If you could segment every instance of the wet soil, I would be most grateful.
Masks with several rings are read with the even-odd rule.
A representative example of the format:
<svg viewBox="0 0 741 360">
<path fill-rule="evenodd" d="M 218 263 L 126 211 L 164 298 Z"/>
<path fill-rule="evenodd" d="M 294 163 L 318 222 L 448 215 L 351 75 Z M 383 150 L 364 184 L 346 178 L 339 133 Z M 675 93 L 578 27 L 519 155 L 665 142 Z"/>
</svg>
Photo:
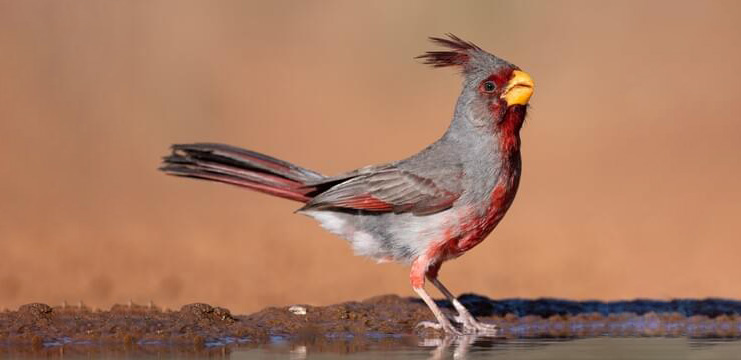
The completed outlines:
<svg viewBox="0 0 741 360">
<path fill-rule="evenodd" d="M 201 303 L 189 304 L 176 311 L 163 311 L 155 306 L 115 305 L 109 310 L 92 310 L 83 306 L 51 306 L 39 303 L 27 304 L 15 310 L 0 313 L 0 352 L 81 351 L 76 349 L 103 351 L 131 350 L 157 352 L 164 348 L 171 351 L 221 352 L 235 346 L 250 346 L 285 341 L 310 347 L 312 351 L 359 351 L 371 346 L 414 344 L 425 338 L 436 338 L 442 336 L 437 330 L 414 328 L 421 321 L 434 319 L 423 303 L 417 299 L 386 295 L 365 300 L 320 307 L 301 305 L 268 308 L 250 315 L 235 315 L 226 309 Z M 548 299 L 529 300 L 515 299 L 496 301 L 477 295 L 463 295 L 460 300 L 482 321 L 497 324 L 501 329 L 501 338 L 569 338 L 603 336 L 679 336 L 741 338 L 741 302 L 715 299 L 660 301 L 643 300 L 612 302 L 586 301 L 582 302 Z M 449 303 L 440 301 L 446 312 L 453 313 Z"/>
</svg>

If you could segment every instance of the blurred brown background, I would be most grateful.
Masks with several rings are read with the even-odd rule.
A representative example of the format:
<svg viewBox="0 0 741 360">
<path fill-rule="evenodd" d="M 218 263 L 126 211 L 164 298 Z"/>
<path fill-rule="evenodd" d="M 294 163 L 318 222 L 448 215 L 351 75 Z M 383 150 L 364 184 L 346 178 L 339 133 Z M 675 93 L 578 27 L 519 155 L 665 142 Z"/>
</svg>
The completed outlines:
<svg viewBox="0 0 741 360">
<path fill-rule="evenodd" d="M 452 32 L 514 62 L 534 76 L 537 85 L 530 116 L 523 131 L 524 179 L 512 210 L 488 240 L 463 257 L 444 266 L 440 276 L 456 292 L 476 292 L 493 297 L 652 298 L 719 296 L 741 298 L 741 241 L 739 219 L 741 212 L 741 95 L 741 2 L 472 2 L 388 1 L 384 2 L 108 1 L 0 1 L 0 6 L 0 308 L 36 301 L 58 304 L 64 300 L 104 307 L 130 300 L 173 307 L 200 300 L 241 312 L 290 303 L 325 304 L 389 293 L 411 296 L 406 268 L 354 257 L 345 242 L 327 233 L 309 219 L 291 213 L 299 204 L 231 187 L 163 176 L 155 169 L 170 143 L 200 141 L 223 142 L 258 150 L 328 174 L 405 157 L 435 140 L 447 127 L 461 79 L 451 70 L 431 70 L 412 58 L 432 48 L 425 37 Z"/>
</svg>

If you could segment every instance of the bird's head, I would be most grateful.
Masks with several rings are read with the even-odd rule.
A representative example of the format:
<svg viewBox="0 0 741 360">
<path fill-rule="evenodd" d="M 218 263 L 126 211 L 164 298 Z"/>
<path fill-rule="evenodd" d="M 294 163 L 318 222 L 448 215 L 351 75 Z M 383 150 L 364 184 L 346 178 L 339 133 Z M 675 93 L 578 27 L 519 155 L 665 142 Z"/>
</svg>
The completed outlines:
<svg viewBox="0 0 741 360">
<path fill-rule="evenodd" d="M 445 51 L 431 51 L 417 57 L 433 67 L 447 67 L 451 66 L 460 68 L 464 77 L 463 91 L 459 100 L 457 112 L 465 111 L 467 114 L 457 114 L 465 117 L 474 122 L 473 126 L 498 131 L 511 131 L 518 132 L 524 120 L 527 105 L 534 89 L 534 84 L 532 78 L 518 67 L 483 50 L 475 44 L 463 40 L 449 33 L 446 38 L 431 37 L 430 41 L 449 49 Z"/>
</svg>

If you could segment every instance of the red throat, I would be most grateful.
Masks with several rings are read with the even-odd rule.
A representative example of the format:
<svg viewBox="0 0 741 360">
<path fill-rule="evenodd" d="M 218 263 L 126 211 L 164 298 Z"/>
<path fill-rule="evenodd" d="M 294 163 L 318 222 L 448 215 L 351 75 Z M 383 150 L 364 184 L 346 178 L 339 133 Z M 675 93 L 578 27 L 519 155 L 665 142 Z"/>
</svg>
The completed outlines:
<svg viewBox="0 0 741 360">
<path fill-rule="evenodd" d="M 508 108 L 505 112 L 503 120 L 498 124 L 496 125 L 499 131 L 500 143 L 500 150 L 503 155 L 510 155 L 519 154 L 520 146 L 520 137 L 519 133 L 525 119 L 527 107 L 520 105 L 515 105 Z"/>
<path fill-rule="evenodd" d="M 413 264 L 410 276 L 413 285 L 418 287 L 423 285 L 425 275 L 435 278 L 440 266 L 446 260 L 457 257 L 479 244 L 497 225 L 513 202 L 519 184 L 520 162 L 520 139 L 519 132 L 523 124 L 526 113 L 526 106 L 516 105 L 506 109 L 503 119 L 495 126 L 498 133 L 500 151 L 503 158 L 502 177 L 492 191 L 490 201 L 483 216 L 470 209 L 463 209 L 459 212 L 462 235 L 451 235 L 451 228 L 445 233 L 441 241 L 428 249 L 426 253 L 418 258 Z"/>
</svg>

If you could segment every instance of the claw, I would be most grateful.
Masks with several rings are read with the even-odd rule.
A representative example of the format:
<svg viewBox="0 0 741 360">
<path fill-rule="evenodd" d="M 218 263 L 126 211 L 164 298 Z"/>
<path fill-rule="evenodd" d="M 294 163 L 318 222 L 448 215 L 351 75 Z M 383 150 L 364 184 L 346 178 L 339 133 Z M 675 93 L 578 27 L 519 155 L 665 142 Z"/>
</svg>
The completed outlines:
<svg viewBox="0 0 741 360">
<path fill-rule="evenodd" d="M 462 325 L 463 333 L 470 335 L 480 335 L 484 336 L 495 337 L 499 335 L 500 329 L 497 325 L 493 324 L 482 323 L 477 321 L 471 316 L 460 315 L 455 317 L 456 322 Z"/>
<path fill-rule="evenodd" d="M 472 334 L 493 337 L 499 336 L 500 332 L 500 328 L 496 325 L 477 322 L 473 322 L 475 323 L 468 326 L 464 325 L 464 332 L 470 333 Z"/>
<path fill-rule="evenodd" d="M 441 330 L 447 335 L 462 336 L 463 334 L 462 332 L 455 328 L 451 325 L 447 326 L 434 322 L 430 321 L 420 321 L 414 328 L 425 328 L 437 330 Z"/>
<path fill-rule="evenodd" d="M 438 323 L 430 321 L 421 321 L 414 327 L 417 328 L 421 328 L 419 327 L 425 328 L 429 328 L 433 329 L 438 330 L 442 329 L 442 325 L 441 325 Z"/>
</svg>

